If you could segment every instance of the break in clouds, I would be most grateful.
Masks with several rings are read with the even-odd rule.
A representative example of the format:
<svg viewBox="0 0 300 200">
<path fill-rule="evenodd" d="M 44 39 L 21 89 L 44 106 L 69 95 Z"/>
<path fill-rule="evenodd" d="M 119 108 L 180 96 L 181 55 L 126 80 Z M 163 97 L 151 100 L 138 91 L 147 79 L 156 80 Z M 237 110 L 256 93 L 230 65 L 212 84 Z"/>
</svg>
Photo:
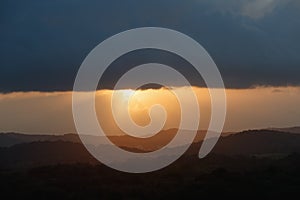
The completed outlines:
<svg viewBox="0 0 300 200">
<path fill-rule="evenodd" d="M 18 132 L 38 134 L 53 134 L 76 133 L 72 115 L 72 92 L 24 92 L 26 93 L 16 92 L 18 93 L 0 94 L 0 132 Z M 281 87 L 279 88 L 263 88 L 236 90 L 232 89 L 227 90 L 227 114 L 224 131 L 238 131 L 248 129 L 255 129 L 275 127 L 289 127 L 299 123 L 300 107 L 299 109 L 300 95 L 300 87 Z M 150 119 L 148 114 L 149 108 L 153 105 L 158 103 L 166 109 L 167 115 L 166 123 L 163 129 L 177 128 L 180 121 L 180 112 L 176 98 L 162 88 L 155 90 L 140 90 L 133 98 L 130 102 L 129 109 L 132 118 L 138 125 L 143 126 L 148 124 Z M 102 90 L 97 92 L 96 97 L 96 107 L 98 118 L 106 133 L 113 135 L 121 135 L 113 119 L 110 104 L 112 90 Z M 201 88 L 193 88 L 199 101 L 200 111 L 200 124 L 199 129 L 206 130 L 210 119 L 210 98 L 207 89 Z M 119 99 L 119 105 L 122 106 L 122 103 L 127 96 L 128 91 L 120 91 Z M 184 88 L 177 88 L 179 91 L 184 93 Z M 189 99 L 184 100 L 189 102 Z"/>
</svg>

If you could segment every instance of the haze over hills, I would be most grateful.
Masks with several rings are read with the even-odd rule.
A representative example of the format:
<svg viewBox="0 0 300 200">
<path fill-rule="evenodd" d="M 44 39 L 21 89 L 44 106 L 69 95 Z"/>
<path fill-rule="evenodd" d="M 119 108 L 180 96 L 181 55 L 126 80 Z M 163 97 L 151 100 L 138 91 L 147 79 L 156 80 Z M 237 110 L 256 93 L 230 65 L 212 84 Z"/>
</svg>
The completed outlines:
<svg viewBox="0 0 300 200">
<path fill-rule="evenodd" d="M 34 138 L 31 142 L 26 142 L 21 144 L 17 144 L 9 147 L 4 147 L 0 148 L 1 162 L 0 160 L 1 167 L 27 167 L 48 165 L 68 163 L 87 163 L 100 164 L 87 151 L 79 141 L 79 138 L 76 139 L 76 135 L 64 135 L 66 136 L 38 137 Z M 270 130 L 254 130 L 250 131 L 246 131 L 231 135 L 221 137 L 217 144 L 214 148 L 212 152 L 214 154 L 232 156 L 242 155 L 245 156 L 271 156 L 286 155 L 294 153 L 300 153 L 300 134 L 295 134 Z M 120 147 L 133 152 L 142 152 L 156 149 L 158 147 L 162 146 L 170 137 L 159 136 L 165 140 L 153 140 L 154 143 L 145 143 L 133 144 L 139 140 L 133 140 L 124 136 L 118 136 L 115 141 Z M 201 143 L 200 136 L 198 136 L 185 155 L 197 158 L 198 153 Z M 107 150 L 106 145 L 101 145 L 97 148 L 104 150 Z M 124 162 L 123 158 L 114 158 L 116 162 L 120 161 Z M 170 149 L 170 152 L 174 150 L 181 147 L 175 147 L 175 149 Z M 20 138 L 24 137 L 24 135 L 16 135 Z M 35 139 L 43 139 L 39 141 Z"/>
<path fill-rule="evenodd" d="M 177 129 L 171 129 L 167 130 L 163 130 L 154 136 L 147 139 L 138 138 L 132 137 L 128 135 L 116 136 L 109 136 L 110 140 L 119 146 L 129 146 L 137 148 L 141 148 L 144 150 L 151 150 L 156 148 L 160 148 L 168 142 L 176 135 Z M 81 141 L 78 134 L 74 134 L 70 133 L 71 134 L 57 135 L 35 135 L 16 133 L 0 133 L 0 147 L 9 147 L 18 144 L 24 143 L 28 143 L 42 141 L 64 141 L 68 142 L 81 143 Z M 101 143 L 101 137 L 99 136 L 85 135 L 84 138 L 88 144 L 95 145 Z M 199 142 L 203 139 L 207 131 L 199 130 L 195 139 L 194 142 Z M 222 136 L 233 134 L 234 133 L 228 132 L 223 132 Z M 186 131 L 187 134 L 190 134 L 190 131 Z"/>
<path fill-rule="evenodd" d="M 126 134 L 117 136 L 108 136 L 111 141 L 119 146 L 128 146 L 139 149 L 142 149 L 146 151 L 149 151 L 160 148 L 168 142 L 176 135 L 177 129 L 170 129 L 168 130 L 164 130 L 154 136 L 147 139 L 138 138 L 132 137 Z M 82 143 L 78 135 L 72 133 L 61 135 L 35 135 L 10 132 L 6 133 L 0 133 L 0 147 L 10 147 L 17 144 L 36 142 L 49 141 L 47 142 L 56 141 L 62 141 L 76 143 Z M 283 132 L 288 133 L 300 134 L 300 127 L 290 127 L 286 128 L 269 128 L 265 130 L 267 130 Z M 95 145 L 99 143 L 101 137 L 89 135 L 85 135 L 84 137 L 88 144 Z M 207 131 L 199 130 L 195 139 L 194 142 L 200 142 L 204 137 Z M 233 132 L 223 132 L 221 136 L 228 136 L 237 133 Z M 190 132 L 186 130 L 187 134 Z"/>
<path fill-rule="evenodd" d="M 260 197 L 275 199 L 283 199 L 297 195 L 300 188 L 299 180 L 300 154 L 300 134 L 271 130 L 251 130 L 221 137 L 211 153 L 203 159 L 197 158 L 201 143 L 201 132 L 199 132 L 196 140 L 183 156 L 167 167 L 152 173 L 138 174 L 123 173 L 109 168 L 93 158 L 81 143 L 77 135 L 69 134 L 62 136 L 31 136 L 19 134 L 0 134 L 0 141 L 5 137 L 11 142 L 9 147 L 0 147 L 0 191 L 3 196 L 7 195 L 13 198 L 64 199 L 141 199 L 166 198 L 179 199 L 192 198 L 196 196 L 207 197 L 233 197 L 244 198 L 245 194 L 253 199 Z M 157 147 L 163 143 L 156 143 L 157 138 L 153 140 L 154 144 L 141 143 L 135 144 L 140 140 L 134 140 L 125 136 L 115 136 L 115 143 L 122 144 L 124 149 L 134 152 L 144 152 L 144 149 Z M 162 135 L 157 135 L 166 142 L 172 138 L 172 132 L 166 132 Z M 131 161 L 123 161 L 119 164 L 131 165 Z M 99 148 L 106 152 L 106 145 L 100 145 Z M 164 158 L 153 158 L 155 163 Z M 20 143 L 12 146 L 12 141 Z M 100 139 L 95 136 L 89 139 Z M 128 142 L 127 146 L 123 145 Z"/>
<path fill-rule="evenodd" d="M 93 0 L 89 1 L 79 0 L 40 1 L 36 0 L 0 0 L 0 17 L 0 189 L 1 199 L 29 199 L 50 200 L 57 199 L 76 200 L 115 199 L 119 200 L 188 199 L 293 199 L 299 195 L 300 187 L 300 55 L 300 0 L 155 0 L 151 1 L 141 0 Z M 122 132 L 118 127 L 131 130 L 137 127 L 132 125 L 133 120 L 139 126 L 152 129 L 161 126 L 163 130 L 151 137 L 145 129 L 138 129 L 138 135 L 150 138 L 135 138 Z M 206 151 L 218 135 L 204 129 L 216 130 L 221 124 L 224 131 L 236 131 L 223 133 L 210 153 L 199 160 L 199 149 Z M 169 129 L 176 126 L 192 130 L 194 120 L 199 121 L 199 131 L 181 130 L 183 137 L 176 137 L 177 129 Z M 161 64 L 176 73 L 166 73 L 160 70 Z M 94 132 L 100 127 L 107 135 L 100 136 Z M 224 84 L 226 98 L 220 98 Z M 141 174 L 140 167 L 151 172 Z M 266 129 L 241 131 L 249 128 L 262 129 Z M 199 115 L 192 114 L 199 108 Z M 75 132 L 90 134 L 82 136 Z M 93 96 L 93 105 L 88 103 Z M 163 109 L 151 109 L 158 106 Z M 91 116 L 88 111 L 95 111 Z M 16 133 L 22 131 L 28 134 Z"/>
</svg>

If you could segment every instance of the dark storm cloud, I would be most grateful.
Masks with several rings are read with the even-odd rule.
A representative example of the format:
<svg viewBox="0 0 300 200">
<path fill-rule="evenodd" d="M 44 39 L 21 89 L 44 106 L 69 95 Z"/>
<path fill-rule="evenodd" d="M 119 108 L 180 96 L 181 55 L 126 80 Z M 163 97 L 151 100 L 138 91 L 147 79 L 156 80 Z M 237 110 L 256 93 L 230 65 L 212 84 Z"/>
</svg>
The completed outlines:
<svg viewBox="0 0 300 200">
<path fill-rule="evenodd" d="M 236 88 L 245 88 L 257 85 L 300 85 L 300 53 L 300 7 L 296 0 L 246 1 L 237 4 L 236 0 L 225 1 L 217 0 L 199 0 L 183 1 L 179 0 L 147 1 L 136 0 L 120 1 L 47 0 L 31 0 L 27 1 L 5 0 L 0 2 L 0 92 L 40 90 L 38 91 L 71 90 L 78 68 L 85 57 L 95 46 L 108 37 L 119 32 L 132 28 L 147 26 L 158 26 L 178 30 L 192 37 L 205 47 L 217 64 L 222 74 L 227 87 Z M 203 85 L 203 83 L 187 63 L 171 55 L 150 52 L 150 56 L 140 52 L 135 55 L 129 55 L 113 64 L 106 74 L 103 85 L 109 88 L 121 71 L 125 71 L 137 63 L 160 61 L 172 65 L 185 73 L 194 85 Z"/>
</svg>

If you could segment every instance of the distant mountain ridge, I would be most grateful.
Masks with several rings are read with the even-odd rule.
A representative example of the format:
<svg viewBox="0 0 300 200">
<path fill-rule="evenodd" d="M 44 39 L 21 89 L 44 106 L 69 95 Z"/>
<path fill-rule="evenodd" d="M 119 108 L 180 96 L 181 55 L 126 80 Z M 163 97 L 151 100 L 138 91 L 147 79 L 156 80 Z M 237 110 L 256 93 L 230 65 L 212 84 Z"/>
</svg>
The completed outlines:
<svg viewBox="0 0 300 200">
<path fill-rule="evenodd" d="M 75 140 L 75 142 L 58 140 L 54 141 L 36 141 L 29 143 L 18 144 L 13 146 L 0 148 L 0 168 L 11 167 L 28 167 L 58 164 L 73 163 L 87 163 L 100 164 L 89 153 L 82 144 Z M 211 153 L 220 155 L 235 156 L 241 155 L 244 156 L 265 156 L 282 154 L 283 155 L 288 155 L 294 153 L 300 153 L 300 134 L 295 134 L 271 130 L 250 130 L 227 136 L 221 137 Z M 193 144 L 185 154 L 185 156 L 191 156 L 196 158 L 202 141 L 198 141 Z M 139 148 L 128 146 L 122 146 L 124 149 L 135 152 L 143 152 L 143 146 Z M 99 148 L 106 149 L 105 145 L 100 146 Z"/>
<path fill-rule="evenodd" d="M 62 135 L 41 135 L 16 133 L 12 132 L 6 133 L 0 133 L 0 147 L 10 147 L 17 144 L 36 142 L 49 141 L 64 141 L 68 142 L 81 143 L 81 141 L 78 135 L 73 133 L 70 133 Z M 147 145 L 148 141 L 138 138 L 134 138 L 129 136 L 123 135 L 125 136 L 109 136 L 109 138 L 120 146 L 129 145 L 136 147 L 143 146 L 145 150 L 152 150 L 151 145 Z M 160 148 L 169 141 L 173 138 L 177 131 L 177 129 L 170 129 L 168 130 L 164 130 L 157 134 L 157 137 L 153 137 L 151 142 L 156 143 L 156 148 Z M 282 132 L 291 133 L 295 133 L 300 134 L 300 127 L 291 127 L 287 128 L 269 128 L 265 130 L 272 130 Z M 194 142 L 200 142 L 204 137 L 207 131 L 202 130 L 199 130 L 195 139 Z M 86 135 L 85 138 L 89 144 L 94 144 L 98 137 L 99 136 Z M 221 136 L 228 136 L 239 132 L 223 132 Z M 137 144 L 141 144 L 139 146 Z"/>
<path fill-rule="evenodd" d="M 9 147 L 18 144 L 35 142 L 44 141 L 61 141 L 78 142 L 80 141 L 78 136 L 75 134 L 54 135 L 34 135 L 24 134 L 18 133 L 11 132 L 7 133 L 0 133 L 0 147 Z"/>
<path fill-rule="evenodd" d="M 297 127 L 293 127 L 281 128 L 269 128 L 269 130 L 281 131 L 284 132 L 291 133 L 295 133 L 300 134 L 300 126 L 295 126 Z"/>
<path fill-rule="evenodd" d="M 135 148 L 139 148 L 142 146 L 144 150 L 153 150 L 153 148 L 160 148 L 170 141 L 176 135 L 177 129 L 167 129 L 169 130 L 164 130 L 160 132 L 154 136 L 147 139 L 139 138 L 135 138 L 127 135 L 119 136 L 109 136 L 110 140 L 119 146 L 124 146 L 129 145 Z M 71 134 L 57 135 L 32 135 L 16 133 L 0 133 L 0 147 L 10 147 L 17 144 L 36 142 L 49 141 L 61 141 L 77 143 L 82 143 L 79 137 L 79 135 L 70 133 Z M 93 145 L 97 144 L 97 140 L 99 141 L 101 136 L 85 135 L 87 136 L 83 136 L 87 143 Z M 199 130 L 195 139 L 194 142 L 199 142 L 203 139 L 207 131 L 203 131 Z M 191 131 L 186 131 L 187 135 Z M 225 136 L 229 133 L 224 133 Z"/>
</svg>

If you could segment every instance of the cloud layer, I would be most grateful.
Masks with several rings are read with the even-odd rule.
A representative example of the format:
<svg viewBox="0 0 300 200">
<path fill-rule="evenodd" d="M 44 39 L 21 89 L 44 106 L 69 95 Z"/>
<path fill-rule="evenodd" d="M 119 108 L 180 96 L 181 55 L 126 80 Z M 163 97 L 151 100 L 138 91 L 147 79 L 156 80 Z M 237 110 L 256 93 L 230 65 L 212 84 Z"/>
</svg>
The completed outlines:
<svg viewBox="0 0 300 200">
<path fill-rule="evenodd" d="M 133 0 L 123 1 L 98 1 L 94 0 L 87 3 L 83 0 L 73 1 L 64 0 L 60 1 L 43 1 L 31 0 L 27 1 L 15 0 L 3 0 L 0 6 L 0 44 L 0 92 L 23 91 L 51 91 L 72 90 L 73 83 L 78 69 L 85 56 L 98 44 L 110 36 L 128 29 L 146 26 L 156 26 L 174 29 L 182 32 L 192 37 L 205 47 L 217 64 L 223 76 L 226 86 L 230 88 L 247 88 L 256 85 L 271 85 L 275 86 L 300 85 L 300 80 L 298 74 L 300 74 L 300 37 L 300 3 L 296 0 L 227 0 L 200 0 L 184 1 L 180 0 L 148 1 Z M 163 54 L 153 53 L 147 56 L 137 52 L 137 55 L 125 58 L 108 73 L 105 84 L 109 88 L 114 77 L 123 70 L 132 67 L 131 64 L 139 62 L 143 59 L 147 61 L 159 60 L 174 65 L 179 62 L 176 67 L 186 73 L 195 85 L 203 86 L 203 82 L 196 77 L 191 69 L 177 58 Z"/>
</svg>

